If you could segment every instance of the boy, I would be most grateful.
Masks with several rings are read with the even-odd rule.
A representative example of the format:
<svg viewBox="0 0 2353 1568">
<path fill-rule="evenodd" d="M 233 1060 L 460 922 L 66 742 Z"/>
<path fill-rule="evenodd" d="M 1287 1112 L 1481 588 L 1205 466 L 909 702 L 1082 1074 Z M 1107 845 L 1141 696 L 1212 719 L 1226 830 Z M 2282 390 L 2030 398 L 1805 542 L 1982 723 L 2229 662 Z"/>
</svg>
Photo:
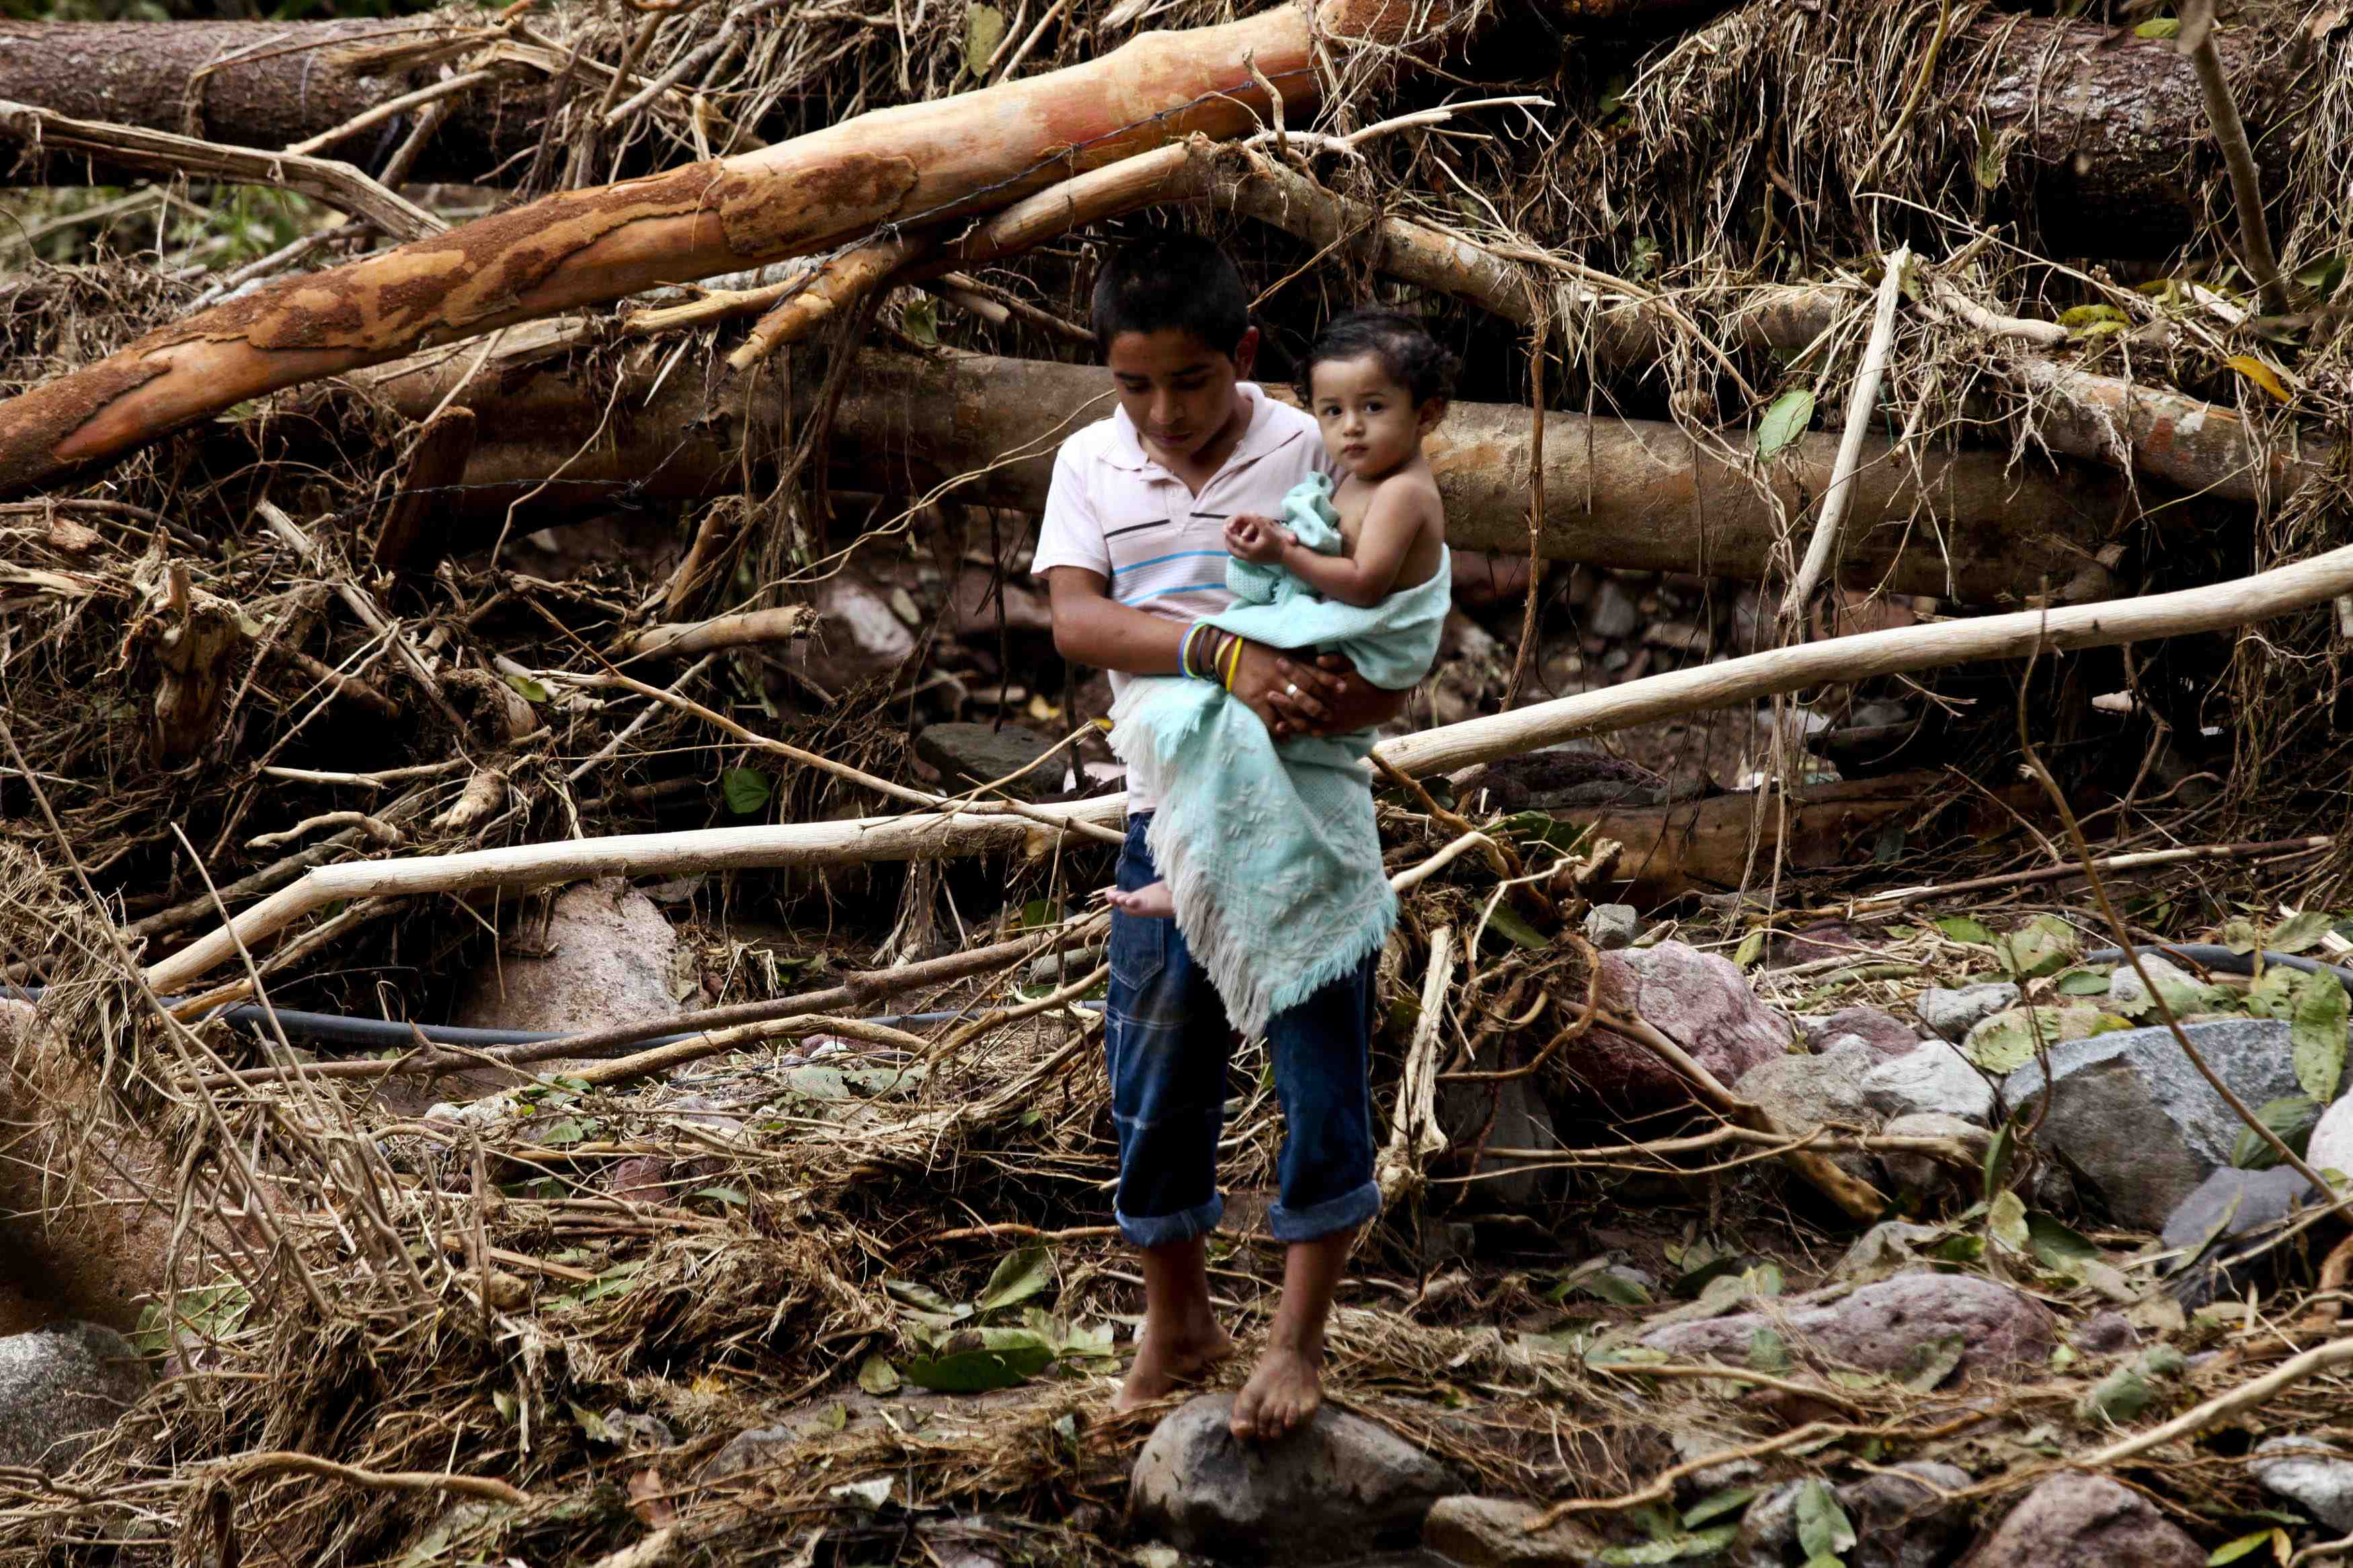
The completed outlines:
<svg viewBox="0 0 2353 1568">
<path fill-rule="evenodd" d="M 1312 416 L 1269 400 L 1247 380 L 1258 349 L 1246 291 L 1232 263 L 1207 241 L 1176 234 L 1125 248 L 1107 262 L 1093 294 L 1093 325 L 1117 393 L 1117 412 L 1066 440 L 1059 455 L 1032 569 L 1048 582 L 1058 652 L 1110 672 L 1115 694 L 1134 676 L 1182 674 L 1180 644 L 1193 621 L 1227 607 L 1225 525 L 1229 517 L 1275 512 L 1293 484 L 1330 467 Z M 1222 1005 L 1170 920 L 1113 913 L 1106 1047 L 1122 1163 L 1114 1212 L 1145 1276 L 1145 1329 L 1116 1407 L 1133 1409 L 1213 1366 L 1234 1350 L 1210 1309 L 1204 1240 L 1223 1213 L 1214 1176 L 1232 1038 Z M 1354 973 L 1275 1016 L 1266 1029 L 1287 1128 L 1271 1230 L 1288 1246 L 1283 1293 L 1264 1354 L 1235 1402 L 1231 1428 L 1242 1439 L 1280 1437 L 1318 1407 L 1325 1321 L 1353 1231 L 1377 1212 L 1367 1066 L 1372 960 Z M 1344 733 L 1395 716 L 1404 697 L 1372 688 L 1333 660 L 1301 662 L 1248 642 L 1235 656 L 1230 689 L 1276 733 Z M 1145 844 L 1154 781 L 1132 775 L 1119 888 L 1132 891 L 1159 879 Z"/>
</svg>

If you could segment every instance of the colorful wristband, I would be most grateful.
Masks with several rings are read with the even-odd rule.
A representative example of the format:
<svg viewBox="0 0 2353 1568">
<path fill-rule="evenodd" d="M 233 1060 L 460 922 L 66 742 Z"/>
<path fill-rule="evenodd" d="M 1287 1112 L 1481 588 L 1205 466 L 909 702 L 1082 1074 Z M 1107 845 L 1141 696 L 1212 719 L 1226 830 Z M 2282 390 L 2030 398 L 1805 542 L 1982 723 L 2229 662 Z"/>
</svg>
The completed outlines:
<svg viewBox="0 0 2353 1568">
<path fill-rule="evenodd" d="M 1229 645 L 1223 679 L 1224 687 L 1229 693 L 1232 689 L 1233 683 L 1238 668 L 1243 640 L 1240 636 L 1231 634 Z"/>
<path fill-rule="evenodd" d="M 1189 626 L 1180 645 L 1180 672 L 1187 677 L 1195 677 L 1197 673 L 1191 666 L 1191 653 L 1194 641 L 1207 622 L 1198 621 Z"/>
</svg>

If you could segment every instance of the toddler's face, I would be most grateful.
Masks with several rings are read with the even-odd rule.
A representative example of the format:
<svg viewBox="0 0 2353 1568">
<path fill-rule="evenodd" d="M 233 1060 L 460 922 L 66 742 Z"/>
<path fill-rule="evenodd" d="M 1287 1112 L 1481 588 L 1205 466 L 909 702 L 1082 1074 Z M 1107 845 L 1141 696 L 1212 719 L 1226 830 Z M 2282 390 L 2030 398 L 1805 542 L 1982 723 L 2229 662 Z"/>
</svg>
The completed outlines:
<svg viewBox="0 0 2353 1568">
<path fill-rule="evenodd" d="M 1443 405 L 1436 400 L 1417 408 L 1408 389 L 1397 382 L 1376 353 L 1356 358 L 1317 362 L 1313 368 L 1311 410 L 1319 423 L 1327 450 L 1346 470 L 1360 479 L 1372 480 L 1385 477 L 1415 457 L 1423 435 L 1435 424 Z"/>
</svg>

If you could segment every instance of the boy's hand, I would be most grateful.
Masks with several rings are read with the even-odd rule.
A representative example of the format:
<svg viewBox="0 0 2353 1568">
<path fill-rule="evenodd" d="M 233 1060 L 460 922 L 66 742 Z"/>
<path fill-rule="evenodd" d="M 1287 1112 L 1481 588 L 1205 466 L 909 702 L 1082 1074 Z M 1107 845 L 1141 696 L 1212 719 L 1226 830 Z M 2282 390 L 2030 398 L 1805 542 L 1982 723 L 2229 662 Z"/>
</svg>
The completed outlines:
<svg viewBox="0 0 2353 1568">
<path fill-rule="evenodd" d="M 1377 688 L 1364 680 L 1343 656 L 1326 655 L 1312 663 L 1303 663 L 1262 644 L 1245 642 L 1231 691 L 1256 712 L 1273 737 L 1340 734 L 1387 721 L 1403 710 L 1406 693 Z"/>
<path fill-rule="evenodd" d="M 1224 532 L 1229 552 L 1240 560 L 1261 565 L 1279 565 L 1285 549 L 1293 541 L 1290 531 L 1271 518 L 1253 514 L 1240 514 L 1227 521 Z"/>
</svg>

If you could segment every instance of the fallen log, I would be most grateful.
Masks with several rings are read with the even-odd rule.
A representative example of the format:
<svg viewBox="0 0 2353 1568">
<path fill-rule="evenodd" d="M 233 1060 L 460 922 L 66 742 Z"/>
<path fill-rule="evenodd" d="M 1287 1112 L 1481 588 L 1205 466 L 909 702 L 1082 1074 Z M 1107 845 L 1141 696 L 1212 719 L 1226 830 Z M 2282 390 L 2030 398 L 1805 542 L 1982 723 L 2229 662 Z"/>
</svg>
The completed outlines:
<svg viewBox="0 0 2353 1568">
<path fill-rule="evenodd" d="M 1060 179 L 1196 132 L 1222 137 L 1253 127 L 1271 108 L 1268 82 L 1295 111 L 1319 97 L 1318 51 L 1357 38 L 1391 41 L 1427 18 L 1404 0 L 1319 0 L 1192 32 L 1144 35 L 1099 60 L 951 98 L 869 113 L 782 144 L 599 188 L 565 192 L 331 270 L 287 279 L 151 333 L 105 359 L 0 403 L 0 495 L 47 482 L 68 469 L 116 456 L 188 422 L 273 390 L 390 360 L 428 342 L 447 342 L 668 284 L 751 268 L 851 242 L 886 226 L 937 224 L 1007 204 Z"/>
<path fill-rule="evenodd" d="M 2014 658 L 2231 629 L 2314 607 L 2353 589 L 2353 545 L 2242 579 L 2119 602 L 1949 621 L 1819 641 L 1684 669 L 1384 742 L 1377 754 L 1403 773 L 1425 775 L 1680 714 L 1736 705 L 1821 683 L 1852 681 L 1976 660 Z M 1108 827 L 1125 816 L 1124 794 L 1033 809 L 1030 816 L 976 810 L 607 837 L 479 850 L 427 858 L 350 863 L 314 869 L 147 970 L 148 982 L 160 992 L 176 991 L 251 946 L 338 900 L 552 886 L 595 877 L 935 858 L 1030 843 L 1045 854 L 1054 839 L 1047 820 Z"/>
</svg>

